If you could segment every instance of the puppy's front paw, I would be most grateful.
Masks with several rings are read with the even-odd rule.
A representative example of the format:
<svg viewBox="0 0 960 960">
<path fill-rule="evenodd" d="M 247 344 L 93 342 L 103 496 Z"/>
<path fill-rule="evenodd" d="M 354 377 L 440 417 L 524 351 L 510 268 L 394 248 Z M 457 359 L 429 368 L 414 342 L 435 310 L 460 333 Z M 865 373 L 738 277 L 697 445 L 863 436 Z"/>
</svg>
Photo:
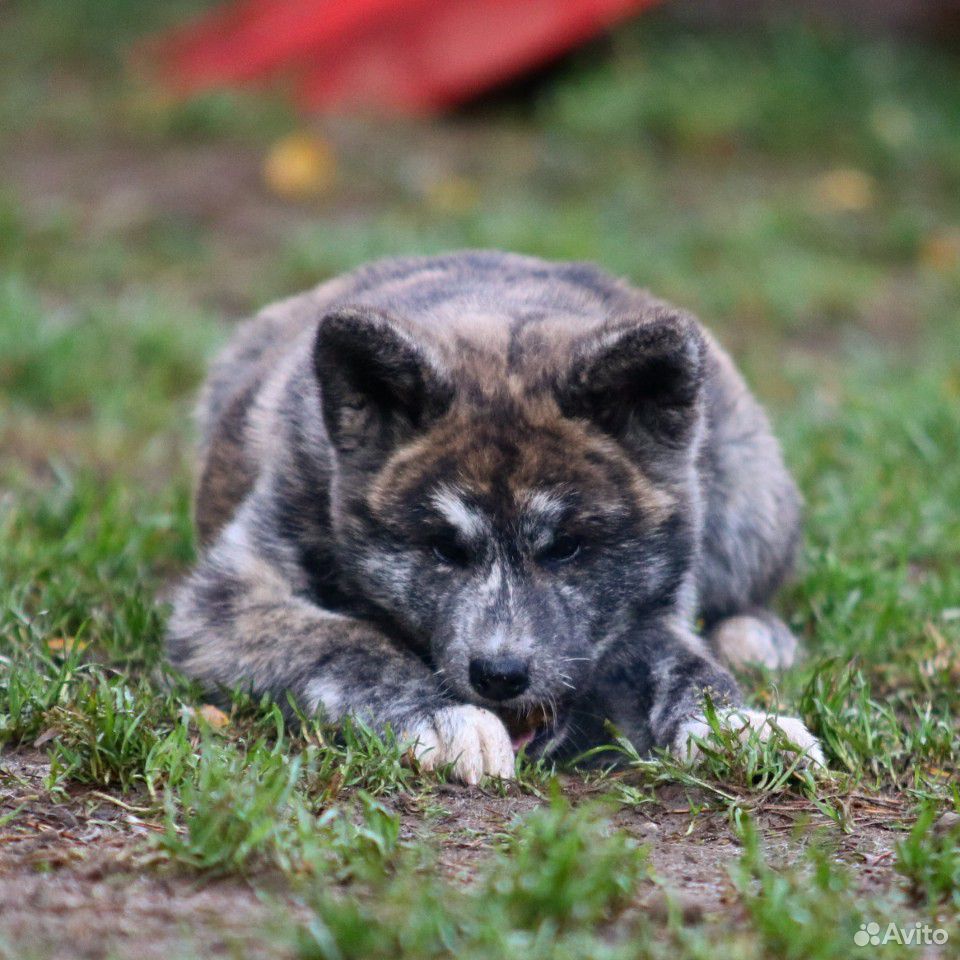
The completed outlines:
<svg viewBox="0 0 960 960">
<path fill-rule="evenodd" d="M 787 740 L 791 752 L 800 754 L 804 765 L 825 768 L 826 763 L 818 740 L 799 719 L 772 715 L 744 708 L 737 708 L 720 713 L 720 721 L 724 728 L 736 732 L 741 740 L 746 740 L 752 731 L 756 731 L 762 741 L 769 741 L 779 730 Z M 700 750 L 693 738 L 708 739 L 711 729 L 706 720 L 701 716 L 691 718 L 681 724 L 673 745 L 673 753 L 681 759 L 696 763 Z"/>
<path fill-rule="evenodd" d="M 514 756 L 510 736 L 501 720 L 488 710 L 469 705 L 457 705 L 439 709 L 429 719 L 406 733 L 408 737 L 415 740 L 414 752 L 423 769 L 432 769 L 452 762 L 454 777 L 468 784 L 477 784 L 484 774 L 510 780 L 514 775 Z"/>
</svg>

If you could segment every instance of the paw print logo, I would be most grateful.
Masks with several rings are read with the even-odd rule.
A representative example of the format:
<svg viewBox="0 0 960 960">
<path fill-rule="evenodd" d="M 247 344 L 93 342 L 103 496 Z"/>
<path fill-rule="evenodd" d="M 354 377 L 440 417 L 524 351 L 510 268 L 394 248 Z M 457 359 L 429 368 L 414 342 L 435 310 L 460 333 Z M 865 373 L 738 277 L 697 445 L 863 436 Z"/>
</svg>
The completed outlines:
<svg viewBox="0 0 960 960">
<path fill-rule="evenodd" d="M 854 936 L 854 941 L 856 945 L 862 947 L 869 944 L 876 946 L 880 944 L 880 925 L 874 921 L 869 923 L 862 923 L 859 930 Z"/>
</svg>

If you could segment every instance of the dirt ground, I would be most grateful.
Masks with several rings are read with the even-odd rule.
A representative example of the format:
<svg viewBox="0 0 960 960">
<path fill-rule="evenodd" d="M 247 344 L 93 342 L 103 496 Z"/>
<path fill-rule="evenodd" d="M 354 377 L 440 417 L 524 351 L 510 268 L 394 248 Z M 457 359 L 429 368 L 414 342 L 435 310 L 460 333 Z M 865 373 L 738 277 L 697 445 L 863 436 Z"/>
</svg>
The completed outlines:
<svg viewBox="0 0 960 960">
<path fill-rule="evenodd" d="M 68 796 L 52 797 L 43 787 L 50 763 L 36 750 L 4 754 L 0 762 L 0 942 L 11 957 L 41 956 L 66 960 L 97 960 L 134 955 L 143 960 L 188 956 L 281 957 L 287 954 L 276 934 L 298 916 L 297 900 L 277 877 L 259 874 L 251 884 L 242 879 L 202 880 L 166 868 L 149 846 L 149 832 L 161 829 L 147 808 L 94 790 L 73 790 Z M 621 809 L 614 821 L 646 845 L 654 871 L 678 901 L 685 917 L 699 918 L 737 908 L 727 869 L 741 849 L 724 814 L 708 813 L 691 818 L 688 794 L 680 787 L 660 790 L 657 803 Z M 834 846 L 837 858 L 857 866 L 858 883 L 865 894 L 888 888 L 893 882 L 893 847 L 899 835 L 897 803 L 857 796 L 850 804 L 851 831 L 845 834 L 801 801 L 767 803 L 755 814 L 765 836 L 771 865 L 790 863 L 814 836 Z M 402 835 L 411 840 L 429 831 L 440 848 L 440 866 L 449 879 L 468 882 L 491 848 L 491 839 L 517 816 L 534 809 L 541 801 L 514 788 L 505 798 L 481 789 L 442 784 L 431 798 L 429 827 L 420 804 L 401 797 L 386 800 L 401 815 Z M 667 909 L 663 891 L 648 883 L 635 907 L 658 915 Z M 610 790 L 570 778 L 564 788 L 579 803 Z"/>
</svg>

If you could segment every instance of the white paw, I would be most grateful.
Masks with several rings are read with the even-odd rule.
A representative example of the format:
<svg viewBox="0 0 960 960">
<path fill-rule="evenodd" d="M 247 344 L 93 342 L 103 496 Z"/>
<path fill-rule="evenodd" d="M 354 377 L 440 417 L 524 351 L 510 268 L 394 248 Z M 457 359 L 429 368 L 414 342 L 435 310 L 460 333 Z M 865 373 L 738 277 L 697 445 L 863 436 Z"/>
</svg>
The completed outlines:
<svg viewBox="0 0 960 960">
<path fill-rule="evenodd" d="M 779 631 L 756 617 L 744 615 L 727 618 L 716 627 L 711 636 L 721 656 L 734 667 L 760 665 L 770 669 L 782 669 L 791 666 L 796 661 L 797 641 L 785 626 Z"/>
<path fill-rule="evenodd" d="M 719 715 L 723 728 L 736 731 L 741 740 L 746 740 L 751 731 L 756 731 L 762 741 L 769 741 L 778 728 L 796 751 L 802 756 L 804 765 L 826 768 L 826 762 L 817 738 L 811 734 L 802 721 L 796 718 L 772 715 L 744 708 L 735 708 Z M 709 739 L 711 729 L 704 717 L 693 717 L 681 725 L 674 743 L 673 753 L 680 758 L 694 763 L 701 751 L 692 738 Z"/>
<path fill-rule="evenodd" d="M 454 777 L 468 784 L 477 784 L 484 774 L 510 780 L 514 777 L 515 763 L 510 736 L 501 720 L 490 711 L 470 705 L 457 705 L 441 709 L 416 728 L 407 732 L 407 737 L 416 741 L 414 751 L 422 767 L 429 770 L 452 762 Z"/>
</svg>

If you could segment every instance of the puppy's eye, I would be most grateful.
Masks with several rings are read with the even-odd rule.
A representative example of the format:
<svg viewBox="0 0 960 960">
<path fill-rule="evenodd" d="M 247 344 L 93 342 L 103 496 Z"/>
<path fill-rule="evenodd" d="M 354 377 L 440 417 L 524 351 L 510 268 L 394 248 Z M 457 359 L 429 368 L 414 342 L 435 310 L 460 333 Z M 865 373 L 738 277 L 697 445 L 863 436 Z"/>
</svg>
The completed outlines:
<svg viewBox="0 0 960 960">
<path fill-rule="evenodd" d="M 536 561 L 546 565 L 556 565 L 566 563 L 572 560 L 580 554 L 582 547 L 582 542 L 574 536 L 562 534 L 553 539 L 551 543 L 536 554 Z"/>
<path fill-rule="evenodd" d="M 440 535 L 430 539 L 429 545 L 434 557 L 440 562 L 447 565 L 460 567 L 467 566 L 471 559 L 471 553 L 452 536 Z"/>
</svg>

